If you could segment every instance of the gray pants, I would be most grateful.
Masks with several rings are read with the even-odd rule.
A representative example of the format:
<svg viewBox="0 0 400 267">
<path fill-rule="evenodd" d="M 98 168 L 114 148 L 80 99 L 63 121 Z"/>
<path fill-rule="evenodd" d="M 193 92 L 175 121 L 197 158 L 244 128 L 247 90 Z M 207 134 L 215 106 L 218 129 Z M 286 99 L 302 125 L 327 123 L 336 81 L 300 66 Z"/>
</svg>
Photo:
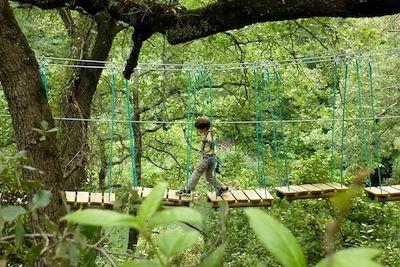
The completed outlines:
<svg viewBox="0 0 400 267">
<path fill-rule="evenodd" d="M 222 188 L 225 188 L 226 186 L 218 180 L 212 175 L 213 173 L 213 164 L 211 158 L 203 158 L 197 165 L 190 179 L 188 188 L 191 192 L 192 191 L 194 190 L 199 180 L 200 176 L 204 173 L 206 178 L 209 183 L 211 183 L 214 188 L 218 191 Z"/>
</svg>

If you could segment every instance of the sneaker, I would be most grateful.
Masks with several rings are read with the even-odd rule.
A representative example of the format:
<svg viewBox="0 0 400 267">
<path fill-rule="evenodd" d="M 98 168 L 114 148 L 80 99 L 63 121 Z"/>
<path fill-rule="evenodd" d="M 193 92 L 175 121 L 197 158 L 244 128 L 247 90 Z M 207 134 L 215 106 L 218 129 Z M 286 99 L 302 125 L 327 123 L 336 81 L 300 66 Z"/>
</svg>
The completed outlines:
<svg viewBox="0 0 400 267">
<path fill-rule="evenodd" d="M 221 196 L 224 192 L 225 193 L 229 191 L 229 188 L 226 186 L 225 188 L 221 188 L 217 193 L 217 196 Z"/>
<path fill-rule="evenodd" d="M 183 195 L 190 195 L 191 193 L 192 192 L 188 189 L 187 191 L 186 188 L 185 188 L 183 189 L 182 189 L 176 192 L 176 195 L 180 196 Z"/>
</svg>

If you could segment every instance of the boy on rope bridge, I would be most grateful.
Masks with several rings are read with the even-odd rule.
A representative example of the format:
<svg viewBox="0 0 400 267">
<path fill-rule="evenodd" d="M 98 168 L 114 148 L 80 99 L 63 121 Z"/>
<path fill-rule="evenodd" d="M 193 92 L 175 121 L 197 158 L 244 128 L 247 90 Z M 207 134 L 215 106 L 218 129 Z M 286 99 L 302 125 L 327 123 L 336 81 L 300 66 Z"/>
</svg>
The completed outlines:
<svg viewBox="0 0 400 267">
<path fill-rule="evenodd" d="M 202 159 L 197 165 L 195 169 L 192 174 L 191 178 L 188 185 L 188 189 L 183 189 L 178 191 L 177 194 L 180 195 L 189 194 L 194 191 L 197 184 L 201 175 L 204 173 L 207 180 L 215 189 L 218 196 L 228 191 L 228 187 L 221 182 L 213 175 L 213 171 L 214 163 L 217 163 L 215 167 L 216 172 L 220 174 L 219 165 L 219 159 L 215 154 L 213 150 L 214 145 L 213 140 L 214 130 L 210 128 L 211 123 L 209 117 L 204 115 L 196 119 L 195 126 L 199 133 L 203 135 L 201 150 Z"/>
</svg>

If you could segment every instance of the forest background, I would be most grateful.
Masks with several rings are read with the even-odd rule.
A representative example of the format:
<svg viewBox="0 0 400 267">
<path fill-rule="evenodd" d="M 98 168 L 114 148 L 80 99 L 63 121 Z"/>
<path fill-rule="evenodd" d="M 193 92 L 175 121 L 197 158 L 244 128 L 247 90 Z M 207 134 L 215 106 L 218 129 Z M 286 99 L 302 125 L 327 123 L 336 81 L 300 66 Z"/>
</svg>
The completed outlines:
<svg viewBox="0 0 400 267">
<path fill-rule="evenodd" d="M 371 118 L 368 77 L 368 55 L 374 60 L 375 112 L 384 118 L 378 120 L 381 166 L 387 184 L 399 184 L 400 165 L 398 133 L 398 98 L 399 92 L 398 53 L 400 16 L 395 15 L 377 18 L 315 18 L 257 24 L 177 45 L 170 45 L 162 34 L 155 34 L 142 45 L 138 70 L 131 79 L 133 118 L 145 123 L 134 123 L 137 176 L 142 186 L 153 186 L 166 180 L 171 188 L 184 187 L 186 175 L 186 137 L 187 92 L 187 68 L 192 67 L 194 77 L 203 66 L 213 63 L 235 64 L 259 62 L 279 62 L 282 86 L 283 120 L 289 121 L 284 126 L 289 173 L 292 184 L 330 181 L 331 174 L 331 124 L 333 76 L 333 59 L 325 56 L 340 55 L 338 78 L 340 95 L 344 84 L 344 56 L 350 56 L 349 67 L 347 118 L 359 118 L 355 58 L 360 53 L 365 116 Z M 55 120 L 64 163 L 64 175 L 72 175 L 64 188 L 94 191 L 104 190 L 108 188 L 111 99 L 112 75 L 110 67 L 113 61 L 121 67 L 130 54 L 132 29 L 119 22 L 103 33 L 116 36 L 107 42 L 110 47 L 107 68 L 101 73 L 89 114 L 93 120 L 86 124 Z M 213 116 L 218 135 L 216 142 L 218 153 L 223 162 L 221 179 L 231 188 L 257 188 L 257 144 L 254 124 L 224 123 L 255 120 L 253 69 L 251 64 L 244 68 L 226 68 L 213 71 Z M 37 58 L 41 56 L 84 59 L 92 50 L 99 33 L 94 19 L 77 12 L 48 11 L 12 4 L 14 14 Z M 398 203 L 374 204 L 361 197 L 356 198 L 340 231 L 336 247 L 363 246 L 382 248 L 384 253 L 377 260 L 386 266 L 400 266 Z M 325 226 L 333 212 L 329 202 L 312 200 L 276 205 L 268 212 L 284 223 L 294 234 L 303 248 L 309 263 L 317 263 L 324 255 L 324 238 Z M 225 264 L 229 266 L 252 266 L 261 258 L 269 265 L 277 264 L 255 240 L 242 209 L 229 211 L 224 237 L 227 242 Z M 1 96 L 0 134 L 2 185 L 3 198 L 12 204 L 23 195 L 18 181 L 9 182 L 8 177 L 21 177 L 21 160 L 25 162 L 23 153 L 17 151 L 14 133 L 5 97 Z M 74 112 L 73 102 L 66 99 L 77 76 L 77 69 L 64 66 L 68 61 L 45 58 L 48 89 L 48 97 L 54 117 L 65 117 Z M 112 148 L 113 175 L 111 185 L 124 187 L 116 192 L 121 195 L 132 180 L 132 166 L 130 161 L 128 125 L 117 121 L 115 125 L 115 142 Z M 207 217 L 207 238 L 181 256 L 183 263 L 195 262 L 202 252 L 212 250 L 221 233 L 219 216 L 205 204 L 204 194 L 209 188 L 203 180 L 198 187 L 200 198 L 193 206 Z M 346 131 L 344 135 L 345 184 L 349 185 L 353 173 L 364 165 L 362 134 L 359 121 L 355 119 L 346 122 Z M 267 122 L 265 126 L 265 170 L 269 188 L 279 184 L 275 162 L 272 124 Z M 127 120 L 123 74 L 119 68 L 116 79 L 116 120 Z M 340 181 L 340 140 L 342 133 L 337 126 L 335 136 L 334 180 Z M 366 120 L 370 168 L 376 168 L 371 120 Z M 122 246 L 121 250 L 125 252 L 127 244 L 126 232 L 121 230 L 124 234 L 114 233 L 108 242 Z M 168 63 L 178 63 L 186 66 L 181 70 L 169 70 Z M 134 253 L 142 255 L 147 253 L 145 246 L 140 246 Z M 192 8 L 199 4 L 195 1 L 187 1 L 184 6 Z M 201 115 L 203 106 L 199 100 L 196 114 Z M 80 157 L 70 151 L 81 146 Z M 204 108 L 209 115 L 209 92 Z M 196 135 L 193 142 L 194 150 L 201 139 Z M 83 134 L 88 141 L 74 143 Z M 5 231 L 13 232 L 15 225 L 8 225 Z M 192 163 L 199 159 L 197 153 L 192 154 Z M 270 120 L 270 112 L 266 110 L 265 119 Z M 279 105 L 276 100 L 272 105 L 276 111 Z M 74 126 L 82 131 L 75 131 L 67 132 Z M 295 58 L 310 58 L 284 63 Z M 341 105 L 338 99 L 338 117 Z M 105 260 L 100 257 L 97 264 Z M 152 123 L 166 121 L 171 123 Z"/>
</svg>

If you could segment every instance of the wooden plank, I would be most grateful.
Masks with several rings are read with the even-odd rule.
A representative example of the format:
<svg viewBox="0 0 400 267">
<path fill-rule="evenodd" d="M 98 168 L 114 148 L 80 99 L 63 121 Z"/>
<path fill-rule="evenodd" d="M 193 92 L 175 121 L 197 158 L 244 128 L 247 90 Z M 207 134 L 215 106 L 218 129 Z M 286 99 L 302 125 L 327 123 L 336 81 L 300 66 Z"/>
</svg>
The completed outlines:
<svg viewBox="0 0 400 267">
<path fill-rule="evenodd" d="M 313 194 L 318 194 L 322 193 L 323 190 L 322 189 L 311 184 L 303 184 L 300 186 L 304 188 Z"/>
<path fill-rule="evenodd" d="M 248 199 L 246 195 L 240 190 L 232 190 L 231 193 L 236 199 L 239 202 L 248 202 Z M 214 194 L 215 196 L 215 193 Z"/>
<path fill-rule="evenodd" d="M 110 205 L 114 204 L 115 200 L 115 193 L 104 193 L 104 204 L 106 205 Z"/>
<path fill-rule="evenodd" d="M 396 189 L 400 190 L 400 185 L 392 185 L 390 186 Z"/>
<path fill-rule="evenodd" d="M 136 190 L 138 194 L 138 197 L 141 198 L 142 198 L 143 187 L 137 187 Z"/>
<path fill-rule="evenodd" d="M 93 204 L 102 204 L 103 202 L 103 194 L 101 193 L 90 193 L 90 203 Z"/>
<path fill-rule="evenodd" d="M 262 200 L 260 196 L 253 190 L 242 190 L 245 195 L 247 196 L 251 203 L 252 202 L 261 202 Z"/>
<path fill-rule="evenodd" d="M 334 192 L 335 190 L 335 188 L 327 184 L 321 183 L 316 183 L 318 184 L 314 184 L 312 185 L 322 189 L 324 193 L 325 192 Z"/>
<path fill-rule="evenodd" d="M 164 200 L 166 200 L 168 199 L 168 195 L 169 189 L 167 189 L 164 194 L 164 198 L 163 196 Z"/>
<path fill-rule="evenodd" d="M 381 188 L 375 187 L 366 187 L 364 190 L 373 195 L 378 196 L 384 196 L 388 195 L 388 192 L 385 191 L 380 189 Z"/>
<path fill-rule="evenodd" d="M 214 192 L 208 192 L 206 193 L 209 200 L 209 201 L 214 202 L 223 201 L 223 200 L 220 196 L 216 196 L 216 193 Z"/>
<path fill-rule="evenodd" d="M 85 203 L 85 204 L 89 203 L 89 192 L 86 192 L 81 191 L 77 192 L 76 204 L 77 203 Z"/>
<path fill-rule="evenodd" d="M 177 190 L 174 190 L 170 189 L 168 193 L 168 201 L 177 202 L 179 202 L 181 200 L 180 196 L 176 194 Z"/>
<path fill-rule="evenodd" d="M 143 187 L 142 196 L 142 198 L 146 198 L 150 193 L 152 189 L 152 188 Z"/>
<path fill-rule="evenodd" d="M 297 195 L 306 194 L 310 193 L 308 192 L 310 191 L 300 186 L 296 185 L 293 185 L 289 187 L 289 190 L 295 190 Z"/>
<path fill-rule="evenodd" d="M 290 186 L 289 190 L 287 186 L 282 186 L 280 187 L 275 187 L 275 191 L 282 193 L 280 194 L 289 195 L 294 195 L 298 192 L 296 190 L 291 187 Z"/>
<path fill-rule="evenodd" d="M 400 195 L 400 190 L 397 189 L 393 187 L 389 186 L 383 186 L 382 189 L 389 193 L 391 195 Z"/>
<path fill-rule="evenodd" d="M 338 191 L 343 191 L 348 189 L 347 187 L 336 182 L 330 182 L 326 183 L 326 184 L 334 188 Z"/>
<path fill-rule="evenodd" d="M 275 198 L 266 190 L 258 188 L 257 190 L 256 188 L 256 191 L 260 196 L 263 200 L 272 200 Z"/>
<path fill-rule="evenodd" d="M 222 194 L 221 197 L 221 198 L 229 203 L 235 202 L 236 200 L 234 196 L 229 192 L 226 192 Z M 214 194 L 215 196 L 215 193 Z"/>
<path fill-rule="evenodd" d="M 76 192 L 72 191 L 65 191 L 65 193 L 66 201 L 70 203 L 75 203 L 76 199 Z"/>
</svg>

